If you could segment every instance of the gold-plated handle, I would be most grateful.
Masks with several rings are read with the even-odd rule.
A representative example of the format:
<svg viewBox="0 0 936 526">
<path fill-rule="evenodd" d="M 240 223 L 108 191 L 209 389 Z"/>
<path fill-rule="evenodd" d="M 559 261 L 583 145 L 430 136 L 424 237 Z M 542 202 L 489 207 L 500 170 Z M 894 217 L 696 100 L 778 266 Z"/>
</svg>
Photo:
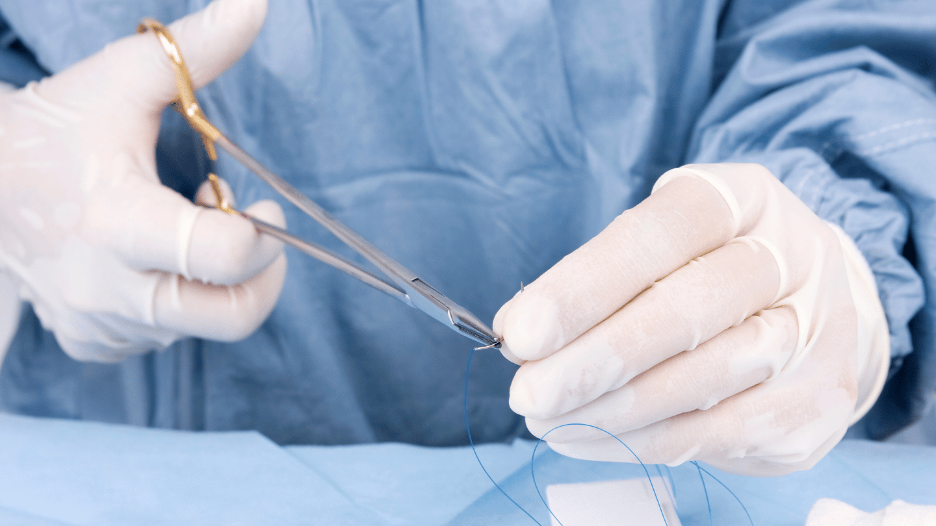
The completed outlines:
<svg viewBox="0 0 936 526">
<path fill-rule="evenodd" d="M 214 143 L 222 135 L 218 129 L 208 121 L 198 104 L 189 72 L 181 53 L 172 35 L 162 24 L 155 20 L 146 18 L 142 21 L 137 30 L 139 34 L 150 30 L 157 38 L 167 54 L 174 69 L 178 96 L 172 103 L 176 110 L 184 116 L 192 128 L 201 135 L 204 145 L 211 160 L 217 160 L 217 156 Z"/>
<path fill-rule="evenodd" d="M 196 132 L 200 134 L 209 157 L 213 161 L 218 160 L 214 142 L 222 136 L 219 130 L 207 120 L 196 99 L 190 74 L 177 44 L 171 34 L 162 24 L 155 20 L 147 18 L 143 20 L 137 29 L 138 33 L 150 31 L 156 36 L 167 55 L 174 69 L 178 96 L 172 103 L 173 107 L 186 119 L 188 123 Z M 218 176 L 209 172 L 208 178 L 216 199 L 215 207 L 229 214 L 239 213 L 232 208 L 223 196 Z"/>
<path fill-rule="evenodd" d="M 220 179 L 213 173 L 208 173 L 208 179 L 215 197 L 216 203 L 215 208 L 232 215 L 240 215 L 236 210 L 231 207 L 224 197 L 220 184 Z"/>
</svg>

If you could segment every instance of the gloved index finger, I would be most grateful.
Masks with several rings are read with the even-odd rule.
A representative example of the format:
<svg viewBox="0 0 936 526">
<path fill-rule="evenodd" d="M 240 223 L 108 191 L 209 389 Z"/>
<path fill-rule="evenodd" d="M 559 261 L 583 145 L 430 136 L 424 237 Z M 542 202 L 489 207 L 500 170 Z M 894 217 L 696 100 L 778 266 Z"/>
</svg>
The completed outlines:
<svg viewBox="0 0 936 526">
<path fill-rule="evenodd" d="M 102 107 L 109 114 L 119 115 L 121 121 L 127 120 L 126 108 L 141 109 L 155 116 L 178 95 L 175 74 L 164 49 L 152 34 L 137 34 L 119 40 L 105 47 L 101 52 L 57 75 L 62 81 L 42 85 L 42 94 L 53 100 L 70 100 L 79 106 L 88 105 Z M 186 64 L 196 90 L 209 83 L 239 59 L 248 49 L 260 31 L 267 12 L 267 0 L 215 0 L 205 8 L 169 24 L 168 29 L 175 40 Z M 86 86 L 89 78 L 93 80 L 93 89 L 79 90 L 80 100 L 76 100 L 75 86 Z"/>
<path fill-rule="evenodd" d="M 723 245 L 735 235 L 734 217 L 723 196 L 708 182 L 693 177 L 678 177 L 660 188 L 638 205 L 619 216 L 602 232 L 555 265 L 502 308 L 494 325 L 502 328 L 502 336 L 511 353 L 523 360 L 537 360 L 550 355 L 608 317 L 654 283 L 690 261 Z"/>
<path fill-rule="evenodd" d="M 215 284 L 234 284 L 245 280 L 270 264 L 282 251 L 282 243 L 258 232 L 248 220 L 213 209 L 195 205 L 161 183 L 135 179 L 130 182 L 96 193 L 84 222 L 85 233 L 98 245 L 108 247 L 138 270 L 159 270 Z M 282 210 L 273 201 L 259 201 L 248 208 L 248 212 L 268 222 L 285 227 Z"/>
</svg>

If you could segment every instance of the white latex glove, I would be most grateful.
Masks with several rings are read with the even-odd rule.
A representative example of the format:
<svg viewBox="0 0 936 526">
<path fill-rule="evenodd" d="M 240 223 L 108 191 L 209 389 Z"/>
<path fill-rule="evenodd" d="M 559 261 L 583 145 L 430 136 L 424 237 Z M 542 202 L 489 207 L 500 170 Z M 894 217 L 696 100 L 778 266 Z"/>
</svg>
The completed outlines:
<svg viewBox="0 0 936 526">
<path fill-rule="evenodd" d="M 268 316 L 282 288 L 286 264 L 280 243 L 258 234 L 247 220 L 195 205 L 159 183 L 155 165 L 155 148 L 162 110 L 176 95 L 175 78 L 164 50 L 151 33 L 126 37 L 59 74 L 0 97 L 0 268 L 16 280 L 21 299 L 31 302 L 39 318 L 71 356 L 81 360 L 115 361 L 134 353 L 162 347 L 185 335 L 232 341 L 248 336 Z M 210 82 L 244 53 L 261 28 L 267 8 L 266 0 L 221 0 L 169 26 L 187 62 L 196 88 Z M 247 208 L 251 214 L 278 225 L 285 224 L 281 208 L 268 200 Z"/>
<path fill-rule="evenodd" d="M 774 475 L 809 468 L 839 441 L 848 426 L 869 408 L 881 390 L 889 356 L 888 332 L 872 274 L 848 236 L 823 222 L 763 167 L 749 164 L 690 165 L 664 173 L 648 199 L 617 218 L 600 234 L 552 268 L 501 308 L 494 321 L 494 331 L 505 339 L 505 357 L 521 364 L 509 392 L 511 409 L 526 417 L 529 430 L 540 437 L 562 424 L 585 423 L 605 429 L 625 442 L 646 463 L 677 464 L 698 458 L 726 471 L 755 475 Z M 635 462 L 629 451 L 603 432 L 579 425 L 551 431 L 545 439 L 555 451 L 576 458 Z"/>
<path fill-rule="evenodd" d="M 815 503 L 806 520 L 806 526 L 931 526 L 936 524 L 936 506 L 916 505 L 896 500 L 885 508 L 873 513 L 868 513 L 853 507 L 845 503 L 832 499 L 820 499 Z"/>
</svg>

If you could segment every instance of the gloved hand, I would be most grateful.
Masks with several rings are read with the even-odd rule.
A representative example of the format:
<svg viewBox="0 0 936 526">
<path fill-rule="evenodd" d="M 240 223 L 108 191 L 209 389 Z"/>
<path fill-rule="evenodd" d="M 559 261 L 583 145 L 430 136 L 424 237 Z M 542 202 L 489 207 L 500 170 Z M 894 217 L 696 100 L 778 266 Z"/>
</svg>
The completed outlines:
<svg viewBox="0 0 936 526">
<path fill-rule="evenodd" d="M 555 265 L 501 308 L 494 321 L 494 331 L 505 340 L 504 356 L 521 364 L 510 390 L 510 408 L 526 417 L 528 428 L 561 454 L 584 459 L 635 462 L 632 454 L 612 437 L 586 426 L 555 427 L 576 422 L 597 426 L 617 436 L 646 463 L 677 464 L 698 458 L 726 471 L 754 475 L 775 475 L 809 468 L 840 440 L 848 425 L 866 412 L 881 390 L 889 357 L 888 330 L 873 278 L 857 248 L 844 233 L 822 221 L 762 166 L 746 164 L 691 165 L 665 173 L 646 200 L 617 218 L 603 232 Z"/>
<path fill-rule="evenodd" d="M 222 340 L 237 340 L 252 333 L 272 310 L 283 285 L 286 265 L 280 242 L 259 234 L 245 219 L 197 206 L 161 184 L 155 168 L 155 148 L 162 110 L 176 95 L 175 78 L 164 50 L 152 34 L 139 34 L 115 42 L 93 56 L 56 75 L 0 97 L 0 268 L 15 279 L 21 299 L 31 302 L 44 327 L 52 331 L 67 354 L 81 360 L 116 361 L 134 353 L 162 347 L 185 335 Z M 266 13 L 266 0 L 218 0 L 203 10 L 169 25 L 187 62 L 196 88 L 210 82 L 244 53 L 259 31 Z M 257 202 L 247 210 L 259 218 L 282 226 L 285 220 L 277 203 Z"/>
</svg>

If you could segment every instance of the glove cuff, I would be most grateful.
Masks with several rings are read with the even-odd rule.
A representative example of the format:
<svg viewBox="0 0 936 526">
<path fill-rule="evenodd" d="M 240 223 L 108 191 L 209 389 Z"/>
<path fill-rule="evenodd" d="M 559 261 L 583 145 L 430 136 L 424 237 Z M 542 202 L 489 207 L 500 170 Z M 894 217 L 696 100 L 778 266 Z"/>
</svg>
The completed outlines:
<svg viewBox="0 0 936 526">
<path fill-rule="evenodd" d="M 855 411 L 849 425 L 854 424 L 869 411 L 882 391 L 886 379 L 890 361 L 890 341 L 887 320 L 879 297 L 875 279 L 870 267 L 854 242 L 841 228 L 834 224 L 827 223 L 838 237 L 844 258 L 848 280 L 857 313 L 858 326 L 857 345 L 858 390 Z"/>
</svg>

